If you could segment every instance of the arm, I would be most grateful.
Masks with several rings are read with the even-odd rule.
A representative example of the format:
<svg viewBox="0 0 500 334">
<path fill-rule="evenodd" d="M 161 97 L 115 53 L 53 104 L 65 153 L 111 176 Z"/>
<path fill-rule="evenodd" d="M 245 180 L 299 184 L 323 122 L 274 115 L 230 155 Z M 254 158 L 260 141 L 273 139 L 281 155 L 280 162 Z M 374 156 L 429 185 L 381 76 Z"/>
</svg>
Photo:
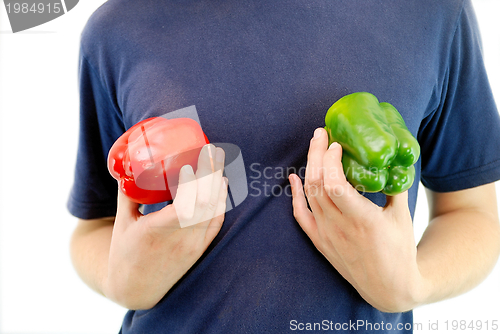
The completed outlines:
<svg viewBox="0 0 500 334">
<path fill-rule="evenodd" d="M 78 274 L 87 285 L 99 294 L 104 295 L 103 288 L 107 273 L 109 252 L 114 222 L 114 217 L 91 220 L 85 220 L 79 219 L 76 227 L 73 233 L 70 244 L 70 252 L 73 265 Z"/>
<path fill-rule="evenodd" d="M 420 270 L 429 283 L 426 295 L 426 302 L 433 302 L 458 295 L 471 289 L 481 282 L 493 268 L 500 253 L 500 228 L 494 183 L 465 190 L 447 193 L 439 193 L 427 191 L 430 210 L 430 222 L 418 246 L 417 258 Z"/>
<path fill-rule="evenodd" d="M 200 154 L 196 176 L 190 167 L 183 167 L 180 174 L 178 190 L 173 203 L 156 212 L 143 216 L 139 211 L 139 205 L 130 200 L 119 191 L 117 213 L 116 217 L 93 220 L 80 220 L 73 235 L 71 243 L 72 260 L 79 275 L 91 288 L 128 309 L 149 309 L 155 305 L 201 256 L 220 230 L 224 217 L 227 192 L 227 181 L 222 177 L 224 162 L 224 150 L 206 144 Z M 181 228 L 181 224 L 189 227 Z M 213 154 L 208 152 L 213 149 Z"/>
<path fill-rule="evenodd" d="M 387 198 L 386 206 L 381 208 L 362 196 L 348 183 L 342 170 L 340 145 L 334 143 L 328 148 L 328 137 L 323 129 L 317 129 L 309 150 L 304 189 L 298 176 L 291 175 L 290 180 L 292 187 L 294 215 L 301 226 L 318 249 L 346 280 L 350 282 L 367 302 L 384 312 L 403 312 L 422 305 L 456 295 L 469 289 L 480 282 L 492 268 L 499 254 L 499 227 L 493 184 L 455 193 L 431 195 L 432 220 L 418 247 L 415 243 L 411 218 L 408 207 L 407 192 Z"/>
</svg>

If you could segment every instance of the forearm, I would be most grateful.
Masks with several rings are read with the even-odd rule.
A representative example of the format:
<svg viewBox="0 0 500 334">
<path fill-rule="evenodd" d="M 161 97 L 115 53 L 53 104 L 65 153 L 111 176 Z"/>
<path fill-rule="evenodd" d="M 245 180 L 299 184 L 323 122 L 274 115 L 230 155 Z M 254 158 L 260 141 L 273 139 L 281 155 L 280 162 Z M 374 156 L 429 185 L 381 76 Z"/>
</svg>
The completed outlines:
<svg viewBox="0 0 500 334">
<path fill-rule="evenodd" d="M 482 211 L 464 208 L 439 215 L 432 219 L 418 246 L 417 261 L 420 272 L 425 281 L 422 304 L 427 304 L 459 295 L 473 288 L 486 278 L 496 264 L 500 251 L 500 225 L 498 221 L 498 216 L 487 211 Z"/>
<path fill-rule="evenodd" d="M 164 287 L 165 275 L 161 275 L 154 260 L 159 256 L 150 250 L 139 249 L 137 253 L 149 255 L 150 259 L 142 258 L 138 264 L 138 259 L 127 252 L 127 249 L 135 249 L 131 242 L 121 242 L 117 245 L 126 245 L 116 250 L 117 244 L 112 245 L 112 239 L 115 217 L 90 220 L 80 220 L 72 236 L 70 249 L 73 266 L 82 280 L 92 289 L 103 296 L 124 307 L 131 309 L 147 309 L 153 307 L 156 303 L 169 289 Z M 135 241 L 141 240 L 139 233 L 135 233 Z M 176 282 L 168 282 L 169 287 Z M 125 253 L 125 258 L 119 255 Z"/>
<path fill-rule="evenodd" d="M 103 296 L 103 286 L 107 276 L 109 253 L 113 228 L 114 217 L 111 218 L 107 218 L 92 220 L 79 220 L 78 224 L 73 233 L 70 245 L 71 258 L 75 269 L 83 281 L 91 288 Z"/>
</svg>

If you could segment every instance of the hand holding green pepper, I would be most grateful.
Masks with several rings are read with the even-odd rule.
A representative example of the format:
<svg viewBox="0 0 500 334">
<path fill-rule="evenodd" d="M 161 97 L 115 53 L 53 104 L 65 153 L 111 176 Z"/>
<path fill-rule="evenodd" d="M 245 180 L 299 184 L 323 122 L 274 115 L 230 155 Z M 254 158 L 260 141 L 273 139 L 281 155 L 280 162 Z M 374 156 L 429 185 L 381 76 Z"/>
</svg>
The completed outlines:
<svg viewBox="0 0 500 334">
<path fill-rule="evenodd" d="M 415 171 L 414 165 L 418 160 L 420 153 L 420 148 L 418 142 L 408 130 L 403 119 L 397 110 L 390 103 L 380 103 L 374 95 L 364 92 L 359 92 L 345 96 L 332 105 L 326 114 L 325 121 L 330 143 L 337 142 L 343 147 L 342 164 L 347 179 L 356 189 L 366 192 L 382 192 L 387 195 L 393 196 L 410 188 L 414 181 Z"/>
</svg>

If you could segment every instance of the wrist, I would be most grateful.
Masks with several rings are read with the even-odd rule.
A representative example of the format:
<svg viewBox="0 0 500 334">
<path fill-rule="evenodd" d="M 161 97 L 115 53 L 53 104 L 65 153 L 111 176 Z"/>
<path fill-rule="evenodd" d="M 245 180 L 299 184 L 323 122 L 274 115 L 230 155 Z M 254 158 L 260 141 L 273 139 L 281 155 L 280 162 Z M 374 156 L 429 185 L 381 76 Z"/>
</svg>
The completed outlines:
<svg viewBox="0 0 500 334">
<path fill-rule="evenodd" d="M 161 296 L 149 286 L 145 284 L 135 284 L 126 279 L 125 274 L 118 272 L 114 278 L 106 276 L 103 282 L 102 289 L 102 294 L 108 299 L 121 306 L 131 310 L 145 310 L 150 309 L 156 305 L 161 298 Z"/>
<path fill-rule="evenodd" d="M 398 284 L 391 287 L 381 287 L 373 290 L 380 292 L 372 296 L 366 296 L 362 294 L 362 296 L 367 302 L 380 311 L 388 313 L 400 313 L 409 311 L 417 307 L 428 303 L 429 298 L 432 285 L 430 281 L 423 276 L 421 274 L 417 269 L 413 274 L 409 275 L 406 280 L 399 281 L 403 284 Z"/>
</svg>

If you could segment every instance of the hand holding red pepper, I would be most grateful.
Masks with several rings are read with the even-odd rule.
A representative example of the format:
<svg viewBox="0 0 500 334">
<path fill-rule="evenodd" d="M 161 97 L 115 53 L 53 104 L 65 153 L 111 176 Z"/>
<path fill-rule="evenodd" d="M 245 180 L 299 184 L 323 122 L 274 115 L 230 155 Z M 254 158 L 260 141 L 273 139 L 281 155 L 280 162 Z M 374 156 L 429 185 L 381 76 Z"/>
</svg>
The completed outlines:
<svg viewBox="0 0 500 334">
<path fill-rule="evenodd" d="M 218 233 L 223 224 L 227 193 L 227 180 L 223 177 L 224 151 L 210 144 L 204 146 L 200 153 L 195 174 L 189 165 L 182 167 L 179 177 L 179 187 L 173 203 L 156 212 L 144 215 L 138 211 L 139 205 L 119 191 L 118 208 L 111 241 L 106 280 L 103 285 L 103 293 L 112 300 L 130 309 L 148 309 L 154 306 L 200 257 Z M 194 225 L 185 229 L 180 227 Z"/>
</svg>

